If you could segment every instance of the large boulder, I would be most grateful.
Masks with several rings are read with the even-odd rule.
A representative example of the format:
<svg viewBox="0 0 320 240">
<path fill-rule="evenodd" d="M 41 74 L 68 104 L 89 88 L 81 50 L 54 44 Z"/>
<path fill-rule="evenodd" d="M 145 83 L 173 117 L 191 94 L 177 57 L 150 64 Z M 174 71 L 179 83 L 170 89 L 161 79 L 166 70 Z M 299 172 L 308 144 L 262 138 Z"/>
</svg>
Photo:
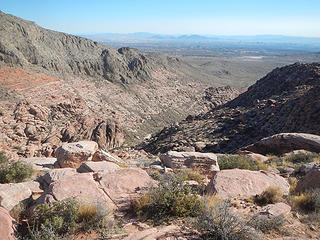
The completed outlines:
<svg viewBox="0 0 320 240">
<path fill-rule="evenodd" d="M 205 175 L 211 176 L 214 171 L 219 171 L 219 167 L 217 157 L 215 154 L 211 153 L 189 152 L 182 152 L 170 151 L 168 152 L 160 155 L 160 159 L 164 165 L 173 169 L 190 168 L 194 170 L 196 170 Z"/>
<path fill-rule="evenodd" d="M 1 207 L 0 208 L 0 233 L 1 239 L 6 240 L 13 240 L 15 239 L 14 234 L 14 220 L 9 214 L 7 210 Z"/>
<path fill-rule="evenodd" d="M 96 142 L 92 141 L 78 141 L 80 142 L 68 143 L 64 144 L 57 149 L 56 152 L 57 162 L 60 167 L 64 168 L 66 167 L 77 168 L 83 163 L 81 162 L 91 161 L 94 154 L 98 149 L 98 145 Z"/>
<path fill-rule="evenodd" d="M 48 186 L 52 183 L 60 180 L 65 177 L 72 176 L 76 174 L 77 174 L 76 169 L 70 168 L 64 168 L 60 169 L 53 169 L 49 171 L 44 175 L 39 178 L 39 180 L 44 186 Z"/>
<path fill-rule="evenodd" d="M 299 150 L 303 149 L 312 152 L 320 152 L 320 136 L 311 134 L 301 133 L 281 133 L 268 137 L 264 138 L 257 142 L 251 145 L 244 147 L 239 150 L 244 151 L 249 151 L 262 154 L 264 155 L 269 154 L 276 154 L 278 155 L 290 152 L 294 150 Z"/>
<path fill-rule="evenodd" d="M 298 181 L 296 188 L 296 191 L 300 192 L 311 189 L 320 188 L 320 167 L 319 165 L 315 165 L 302 179 Z"/>
<path fill-rule="evenodd" d="M 1 206 L 8 210 L 9 211 L 15 206 L 19 204 L 19 203 L 28 199 L 32 196 L 33 193 L 41 193 L 42 191 L 40 188 L 40 184 L 37 182 L 33 181 L 29 181 L 29 182 L 16 183 L 0 184 L 0 194 Z"/>
<path fill-rule="evenodd" d="M 108 195 L 118 206 L 125 207 L 130 204 L 130 200 L 138 196 L 139 193 L 144 189 L 156 183 L 147 173 L 147 172 L 139 168 L 124 168 L 111 173 L 106 173 L 100 176 L 99 181 L 103 189 Z"/>
<path fill-rule="evenodd" d="M 283 178 L 276 174 L 264 171 L 254 171 L 238 169 L 230 169 L 224 170 L 218 172 L 214 172 L 210 182 L 207 187 L 206 191 L 211 194 L 216 194 L 222 197 L 227 197 L 243 196 L 250 197 L 255 195 L 260 194 L 270 186 L 275 186 L 279 187 L 285 195 L 289 193 L 289 189 L 290 187 L 287 181 Z"/>
<path fill-rule="evenodd" d="M 102 204 L 105 204 L 111 208 L 115 207 L 111 200 L 99 186 L 98 182 L 94 180 L 93 174 L 89 173 L 79 173 L 77 174 L 63 177 L 63 178 L 50 184 L 48 188 L 41 196 L 37 201 L 37 204 L 54 202 L 55 201 L 59 201 L 74 197 L 81 202 L 85 202 L 94 203 L 98 202 Z"/>
<path fill-rule="evenodd" d="M 105 151 L 101 149 L 97 151 L 96 151 L 94 155 L 93 156 L 92 161 L 96 162 L 101 161 L 113 162 L 118 163 L 124 163 L 120 158 L 116 157 Z"/>
<path fill-rule="evenodd" d="M 110 162 L 103 161 L 101 162 L 96 162 L 88 161 L 88 162 L 81 163 L 83 164 L 76 170 L 80 173 L 92 172 L 99 173 L 97 172 L 110 173 L 115 172 L 115 171 L 120 169 L 120 168 L 117 164 Z"/>
</svg>

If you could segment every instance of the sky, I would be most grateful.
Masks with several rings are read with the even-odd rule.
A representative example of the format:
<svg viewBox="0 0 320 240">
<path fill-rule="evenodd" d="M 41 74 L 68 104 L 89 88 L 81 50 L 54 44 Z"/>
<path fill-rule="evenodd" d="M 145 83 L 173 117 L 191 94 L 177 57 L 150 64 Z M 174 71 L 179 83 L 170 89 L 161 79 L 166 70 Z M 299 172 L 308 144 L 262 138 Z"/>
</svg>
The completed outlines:
<svg viewBox="0 0 320 240">
<path fill-rule="evenodd" d="M 149 32 L 159 34 L 191 34 L 214 35 L 253 35 L 270 34 L 294 36 L 320 37 L 320 0 L 199 0 L 72 0 L 0 0 L 0 10 L 7 13 L 32 21 L 43 27 L 53 30 L 75 34 L 118 33 Z"/>
</svg>

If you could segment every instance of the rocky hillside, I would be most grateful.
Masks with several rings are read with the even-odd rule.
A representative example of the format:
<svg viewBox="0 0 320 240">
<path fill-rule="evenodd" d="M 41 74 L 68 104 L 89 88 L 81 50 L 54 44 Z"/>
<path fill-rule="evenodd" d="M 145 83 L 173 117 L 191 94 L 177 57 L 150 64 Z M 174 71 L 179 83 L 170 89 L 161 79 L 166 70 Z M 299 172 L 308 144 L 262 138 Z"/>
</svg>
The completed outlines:
<svg viewBox="0 0 320 240">
<path fill-rule="evenodd" d="M 219 104 L 224 103 L 239 94 L 236 90 L 226 87 L 218 88 L 213 79 L 209 79 L 196 68 L 176 58 L 154 55 L 143 55 L 137 50 L 124 47 L 119 49 L 110 48 L 87 39 L 45 29 L 38 26 L 34 23 L 0 12 L 0 105 L 1 109 L 0 122 L 1 139 L 0 148 L 23 156 L 47 155 L 46 144 L 50 143 L 49 152 L 53 152 L 56 147 L 63 142 L 85 139 L 89 139 L 97 141 L 102 149 L 117 147 L 123 143 L 133 144 L 141 141 L 147 136 L 159 130 L 165 126 L 181 120 L 187 116 L 201 113 Z M 34 129 L 33 134 L 27 133 L 29 128 Z"/>
<path fill-rule="evenodd" d="M 274 70 L 258 81 L 245 92 L 233 100 L 208 112 L 186 120 L 170 127 L 164 129 L 143 145 L 144 149 L 152 153 L 164 152 L 170 149 L 181 150 L 190 150 L 220 152 L 233 152 L 242 147 L 252 143 L 264 137 L 283 132 L 299 132 L 319 134 L 320 130 L 320 99 L 319 95 L 320 87 L 320 63 L 303 64 L 298 63 L 280 68 Z"/>
</svg>

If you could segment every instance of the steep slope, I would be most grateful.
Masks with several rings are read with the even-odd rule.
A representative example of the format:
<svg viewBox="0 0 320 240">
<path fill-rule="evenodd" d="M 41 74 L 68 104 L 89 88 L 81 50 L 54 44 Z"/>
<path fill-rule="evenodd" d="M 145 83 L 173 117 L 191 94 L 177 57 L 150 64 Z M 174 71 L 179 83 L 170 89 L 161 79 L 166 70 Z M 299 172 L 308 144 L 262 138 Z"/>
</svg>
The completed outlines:
<svg viewBox="0 0 320 240">
<path fill-rule="evenodd" d="M 50 151 L 63 142 L 88 138 L 95 140 L 105 149 L 120 146 L 124 141 L 129 144 L 133 144 L 143 140 L 146 136 L 159 130 L 167 125 L 181 120 L 190 114 L 194 115 L 206 111 L 212 107 L 232 99 L 239 92 L 230 88 L 220 88 L 217 93 L 208 87 L 219 87 L 214 82 L 196 68 L 176 58 L 157 55 L 143 55 L 137 50 L 124 47 L 119 49 L 110 48 L 87 39 L 45 29 L 38 26 L 34 23 L 17 17 L 0 12 L 0 87 L 1 91 L 0 102 L 2 113 L 0 120 L 1 139 L 0 148 L 5 148 L 21 155 L 28 156 L 41 155 L 48 151 L 43 149 L 49 138 L 51 142 Z M 40 120 L 33 109 L 39 109 L 46 114 Z M 30 125 L 37 136 L 27 133 Z M 17 111 L 21 113 L 22 119 L 16 117 Z M 26 149 L 33 149 L 32 154 Z"/>
<path fill-rule="evenodd" d="M 320 88 L 320 63 L 305 64 L 297 63 L 295 64 L 276 69 L 258 81 L 245 92 L 233 100 L 221 106 L 219 106 L 204 114 L 200 114 L 190 121 L 185 120 L 176 125 L 165 128 L 142 146 L 146 150 L 155 153 L 160 152 L 164 152 L 170 149 L 181 150 L 188 148 L 194 148 L 199 151 L 226 152 L 233 152 L 241 147 L 252 143 L 264 137 L 283 132 L 300 132 L 320 134 L 320 98 L 319 94 Z"/>
</svg>

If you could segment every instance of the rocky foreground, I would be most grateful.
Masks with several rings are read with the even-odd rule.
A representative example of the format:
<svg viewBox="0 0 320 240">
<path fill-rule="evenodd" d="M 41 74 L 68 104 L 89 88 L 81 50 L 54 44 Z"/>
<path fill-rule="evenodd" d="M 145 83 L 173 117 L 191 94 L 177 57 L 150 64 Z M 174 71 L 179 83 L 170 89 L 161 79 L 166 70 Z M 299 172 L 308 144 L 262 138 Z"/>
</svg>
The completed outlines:
<svg viewBox="0 0 320 240">
<path fill-rule="evenodd" d="M 0 235 L 12 240 L 19 235 L 24 222 L 28 220 L 44 204 L 52 205 L 56 202 L 68 201 L 72 198 L 81 203 L 98 203 L 112 211 L 121 230 L 116 233 L 110 233 L 106 239 L 205 239 L 207 230 L 201 233 L 198 228 L 183 221 L 183 218 L 177 216 L 178 222 L 173 219 L 151 226 L 156 222 L 151 222 L 132 214 L 135 199 L 147 196 L 149 189 L 156 189 L 160 187 L 159 176 L 175 176 L 175 174 L 192 174 L 185 178 L 183 185 L 202 190 L 195 195 L 198 200 L 211 198 L 213 206 L 221 201 L 228 201 L 232 204 L 227 208 L 241 218 L 256 218 L 265 223 L 281 220 L 281 229 L 274 226 L 265 226 L 268 230 L 253 225 L 257 230 L 252 230 L 256 237 L 251 239 L 314 239 L 320 238 L 317 220 L 308 223 L 313 227 L 305 225 L 306 221 L 305 213 L 300 211 L 296 202 L 300 193 L 320 188 L 320 174 L 318 160 L 320 156 L 304 150 L 295 151 L 296 148 L 307 142 L 316 152 L 320 152 L 320 136 L 310 135 L 308 142 L 303 134 L 295 133 L 296 138 L 282 138 L 282 143 L 292 147 L 286 148 L 288 153 L 280 159 L 288 162 L 279 165 L 279 160 L 243 150 L 242 155 L 230 155 L 194 152 L 178 152 L 170 151 L 157 157 L 149 155 L 144 152 L 135 152 L 126 151 L 133 157 L 130 162 L 127 158 L 120 158 L 124 153 L 116 152 L 111 154 L 100 149 L 97 143 L 92 141 L 83 141 L 64 144 L 56 150 L 56 158 L 24 158 L 19 160 L 32 166 L 35 172 L 30 180 L 18 183 L 12 183 L 0 184 L 0 197 L 1 201 L 0 216 Z M 76 232 L 69 235 L 70 239 L 101 239 L 96 230 L 88 232 Z M 277 140 L 264 140 L 262 145 L 272 147 Z M 241 161 L 246 161 L 259 168 L 253 169 L 241 165 Z M 271 189 L 277 189 L 275 193 L 269 192 L 269 197 L 263 195 Z M 294 164 L 295 168 L 290 172 L 290 164 Z M 292 185 L 293 179 L 297 179 L 296 186 Z M 255 146 L 261 146 L 261 142 L 257 142 Z M 302 159 L 298 164 L 296 159 Z M 226 162 L 234 164 L 227 166 Z M 303 160 L 307 157 L 310 161 Z M 227 159 L 231 157 L 233 161 Z"/>
</svg>

